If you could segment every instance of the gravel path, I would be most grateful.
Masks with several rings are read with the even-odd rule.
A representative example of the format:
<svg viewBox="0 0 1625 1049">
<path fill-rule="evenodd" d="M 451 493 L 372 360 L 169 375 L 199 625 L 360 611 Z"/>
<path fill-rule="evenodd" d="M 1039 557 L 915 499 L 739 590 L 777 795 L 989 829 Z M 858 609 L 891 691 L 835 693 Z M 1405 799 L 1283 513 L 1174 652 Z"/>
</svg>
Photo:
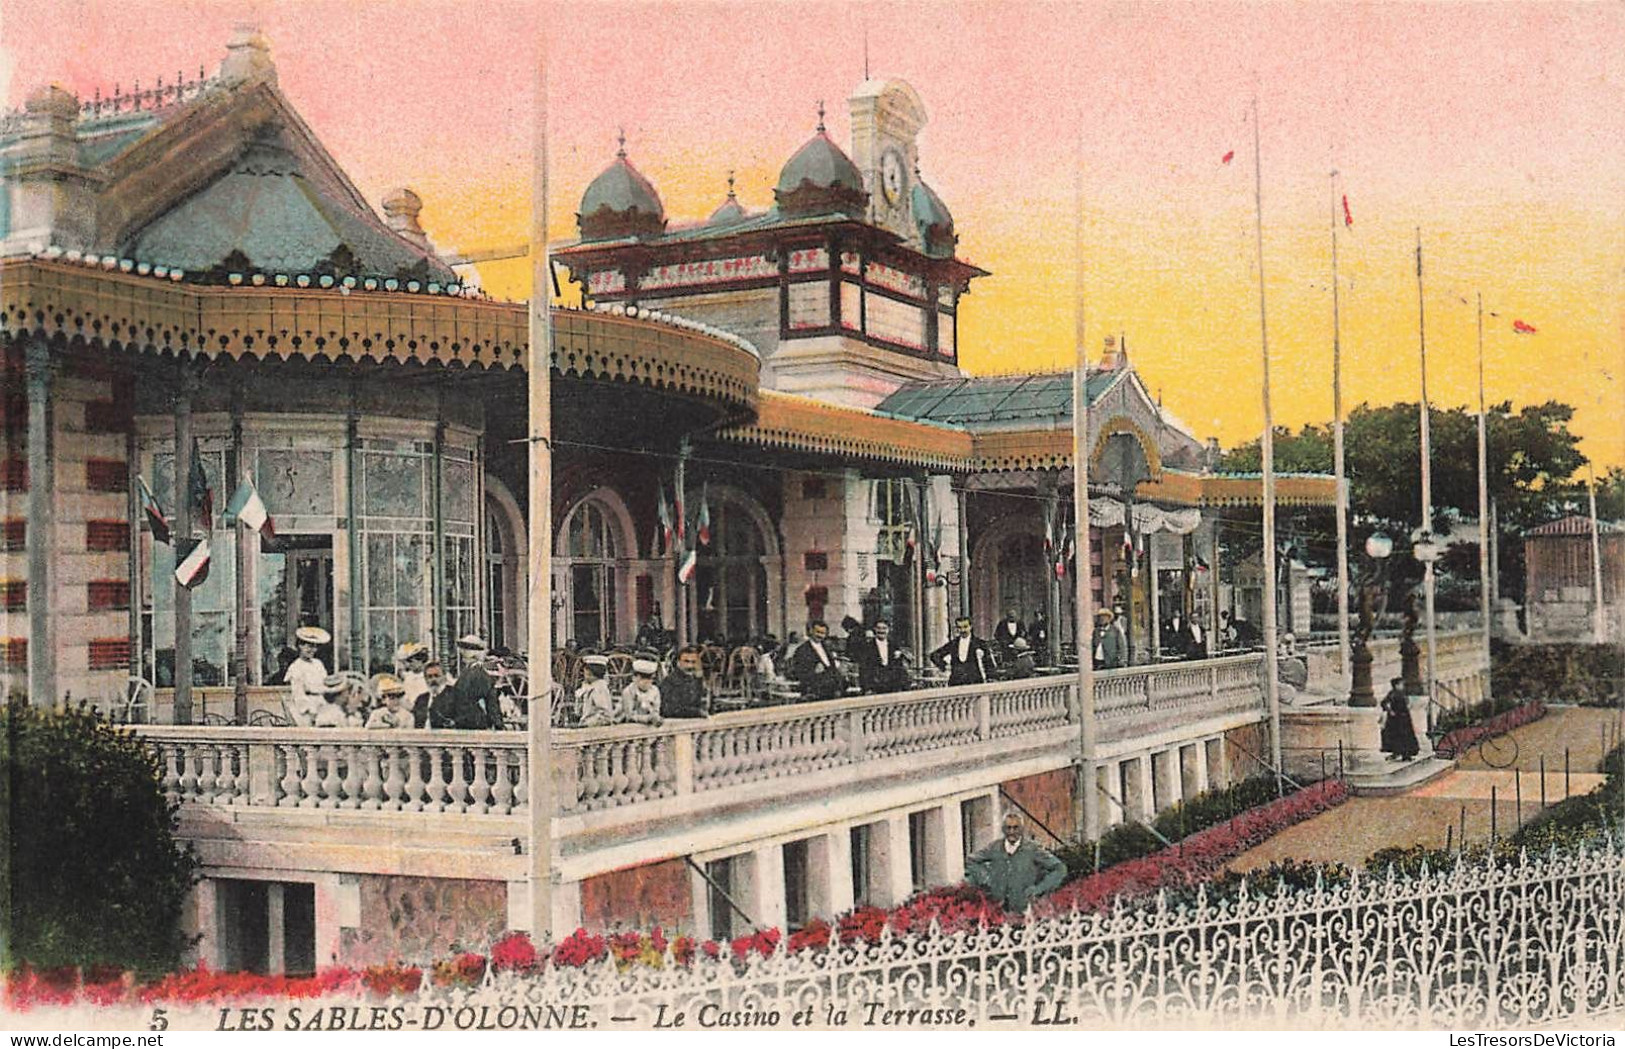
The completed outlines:
<svg viewBox="0 0 1625 1049">
<path fill-rule="evenodd" d="M 1241 872 L 1284 859 L 1335 861 L 1358 867 L 1375 850 L 1388 846 L 1418 843 L 1441 847 L 1460 838 L 1464 821 L 1467 842 L 1484 841 L 1491 832 L 1491 800 L 1493 787 L 1496 832 L 1503 837 L 1517 828 L 1519 809 L 1516 799 L 1521 787 L 1523 817 L 1530 818 L 1541 809 L 1540 758 L 1545 757 L 1545 801 L 1550 805 L 1564 798 L 1564 749 L 1569 748 L 1569 792 L 1585 795 L 1604 780 L 1597 770 L 1603 750 L 1603 732 L 1619 720 L 1619 712 L 1596 708 L 1554 708 L 1546 717 L 1512 731 L 1519 745 L 1516 767 L 1496 771 L 1482 761 L 1476 748 L 1463 757 L 1456 769 L 1406 794 L 1389 797 L 1355 797 L 1335 809 L 1290 828 L 1237 858 L 1230 866 Z"/>
</svg>

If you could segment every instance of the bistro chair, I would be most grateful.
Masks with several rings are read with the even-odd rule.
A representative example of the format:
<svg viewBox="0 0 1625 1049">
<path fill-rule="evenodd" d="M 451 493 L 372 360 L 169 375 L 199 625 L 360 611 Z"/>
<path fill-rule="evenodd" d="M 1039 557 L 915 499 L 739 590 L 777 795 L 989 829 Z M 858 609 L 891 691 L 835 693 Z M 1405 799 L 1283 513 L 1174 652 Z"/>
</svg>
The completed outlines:
<svg viewBox="0 0 1625 1049">
<path fill-rule="evenodd" d="M 730 655 L 724 681 L 724 688 L 731 693 L 736 693 L 747 702 L 753 702 L 759 690 L 758 665 L 760 654 L 756 648 L 749 645 L 743 645 L 733 650 Z"/>
<path fill-rule="evenodd" d="M 618 700 L 622 692 L 631 684 L 633 676 L 632 667 L 634 656 L 627 652 L 618 651 L 609 654 L 606 672 L 606 680 L 612 694 Z"/>
<path fill-rule="evenodd" d="M 722 678 L 727 665 L 727 655 L 723 649 L 715 645 L 705 645 L 701 652 L 701 668 L 702 676 L 707 692 L 716 695 L 722 683 Z"/>
</svg>

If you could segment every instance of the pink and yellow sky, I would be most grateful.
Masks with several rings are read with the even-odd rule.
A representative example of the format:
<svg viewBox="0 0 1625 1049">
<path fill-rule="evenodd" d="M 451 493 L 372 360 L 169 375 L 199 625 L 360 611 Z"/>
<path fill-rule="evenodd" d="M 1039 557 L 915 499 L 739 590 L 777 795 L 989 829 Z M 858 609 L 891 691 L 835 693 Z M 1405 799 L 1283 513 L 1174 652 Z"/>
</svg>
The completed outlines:
<svg viewBox="0 0 1625 1049">
<path fill-rule="evenodd" d="M 1064 366 L 1072 359 L 1074 279 L 1073 179 L 1081 155 L 1085 200 L 1086 294 L 1092 351 L 1105 333 L 1123 333 L 1145 379 L 1196 432 L 1237 444 L 1261 426 L 1249 99 L 1256 90 L 1262 115 L 1265 253 L 1277 422 L 1293 424 L 1330 417 L 1329 171 L 1339 169 L 1356 223 L 1340 237 L 1347 403 L 1416 399 L 1418 373 L 1413 245 L 1420 225 L 1426 256 L 1430 395 L 1440 405 L 1476 398 L 1473 312 L 1459 300 L 1482 290 L 1488 310 L 1486 380 L 1490 399 L 1575 403 L 1586 450 L 1604 464 L 1625 463 L 1625 55 L 1625 8 L 1617 4 L 1155 4 L 757 3 L 385 4 L 0 0 L 0 66 L 10 105 L 50 79 L 83 93 L 217 65 L 233 22 L 255 20 L 271 41 L 282 88 L 371 201 L 405 183 L 425 197 L 424 223 L 442 248 L 474 250 L 523 242 L 528 224 L 533 54 L 544 40 L 550 61 L 551 231 L 569 238 L 581 191 L 613 155 L 616 127 L 625 126 L 631 160 L 654 181 L 674 222 L 704 217 L 722 200 L 730 167 L 747 208 L 766 208 L 781 163 L 812 133 L 817 99 L 828 99 L 831 136 L 848 142 L 845 98 L 862 78 L 866 32 L 871 72 L 910 81 L 930 111 L 921 140 L 922 173 L 955 212 L 962 256 L 993 271 L 965 302 L 959 347 L 967 370 L 1005 371 Z M 483 266 L 484 284 L 497 295 L 528 295 L 523 262 Z M 1538 335 L 1513 336 L 1513 317 L 1538 327 Z"/>
</svg>

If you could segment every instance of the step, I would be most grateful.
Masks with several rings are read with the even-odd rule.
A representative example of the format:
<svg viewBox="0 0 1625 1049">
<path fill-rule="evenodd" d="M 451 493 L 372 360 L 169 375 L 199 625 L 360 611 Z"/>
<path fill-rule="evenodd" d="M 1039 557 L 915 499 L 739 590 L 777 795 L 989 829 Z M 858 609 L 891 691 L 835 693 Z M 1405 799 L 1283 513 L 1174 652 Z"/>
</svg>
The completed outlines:
<svg viewBox="0 0 1625 1049">
<path fill-rule="evenodd" d="M 1437 757 L 1427 757 L 1405 762 L 1382 762 L 1360 763 L 1345 777 L 1352 792 L 1360 796 L 1389 796 L 1403 794 L 1423 785 L 1454 769 L 1456 762 Z"/>
</svg>

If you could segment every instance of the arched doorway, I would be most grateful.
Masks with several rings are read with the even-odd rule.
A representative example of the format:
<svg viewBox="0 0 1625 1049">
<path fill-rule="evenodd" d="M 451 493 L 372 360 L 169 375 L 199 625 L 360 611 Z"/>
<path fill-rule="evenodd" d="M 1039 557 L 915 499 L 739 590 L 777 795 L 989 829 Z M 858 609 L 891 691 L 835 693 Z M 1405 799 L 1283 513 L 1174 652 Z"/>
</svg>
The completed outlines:
<svg viewBox="0 0 1625 1049">
<path fill-rule="evenodd" d="M 504 646 L 514 651 L 522 651 L 526 644 L 527 539 L 525 518 L 512 494 L 500 481 L 488 474 L 485 479 L 485 545 L 483 557 L 485 607 L 483 611 L 485 632 L 494 646 Z"/>
<path fill-rule="evenodd" d="M 768 575 L 765 560 L 769 546 L 748 505 L 736 498 L 717 499 L 712 510 L 713 542 L 708 556 L 701 559 L 696 570 L 695 588 L 698 604 L 696 617 L 699 639 L 739 643 L 760 638 L 769 631 Z"/>
<path fill-rule="evenodd" d="M 620 497 L 608 489 L 598 489 L 576 504 L 564 518 L 556 542 L 555 572 L 554 635 L 556 644 L 573 639 L 581 647 L 601 647 L 618 643 L 629 631 L 630 608 L 625 591 L 628 585 L 627 560 L 637 553 L 631 535 L 629 515 Z"/>
</svg>

